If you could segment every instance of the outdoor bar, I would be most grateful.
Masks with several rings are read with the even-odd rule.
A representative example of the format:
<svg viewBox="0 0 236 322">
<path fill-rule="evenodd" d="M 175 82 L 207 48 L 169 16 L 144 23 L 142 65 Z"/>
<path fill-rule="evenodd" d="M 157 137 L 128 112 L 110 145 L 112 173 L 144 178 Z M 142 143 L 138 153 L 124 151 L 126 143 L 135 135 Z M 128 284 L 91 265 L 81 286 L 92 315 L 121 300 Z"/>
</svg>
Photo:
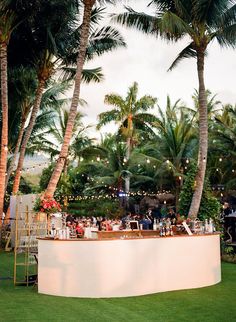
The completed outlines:
<svg viewBox="0 0 236 322">
<path fill-rule="evenodd" d="M 39 238 L 38 243 L 38 292 L 44 294 L 69 297 L 102 298 L 136 296 L 161 292 L 197 288 L 213 285 L 221 281 L 220 248 L 220 237 L 219 233 L 192 235 L 179 235 L 164 237 L 154 236 L 144 236 L 138 233 L 116 237 L 92 239 L 61 239 Z"/>
</svg>

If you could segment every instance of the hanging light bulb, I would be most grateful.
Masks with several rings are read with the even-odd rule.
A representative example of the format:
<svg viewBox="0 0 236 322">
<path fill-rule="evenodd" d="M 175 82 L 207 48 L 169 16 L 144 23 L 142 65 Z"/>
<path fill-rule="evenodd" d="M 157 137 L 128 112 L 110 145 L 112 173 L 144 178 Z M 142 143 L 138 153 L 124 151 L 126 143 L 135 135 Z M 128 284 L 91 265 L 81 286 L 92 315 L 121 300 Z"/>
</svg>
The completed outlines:
<svg viewBox="0 0 236 322">
<path fill-rule="evenodd" d="M 149 164 L 150 163 L 150 159 L 148 159 L 145 161 Z"/>
<path fill-rule="evenodd" d="M 219 161 L 220 162 L 222 162 L 222 158 L 220 156 Z"/>
<path fill-rule="evenodd" d="M 169 160 L 168 158 L 166 161 L 166 162 L 168 165 L 170 161 Z"/>
<path fill-rule="evenodd" d="M 124 161 L 123 159 L 124 163 L 128 161 L 127 160 L 124 156 Z"/>
<path fill-rule="evenodd" d="M 217 167 L 216 171 L 218 172 L 219 170 Z"/>
<path fill-rule="evenodd" d="M 4 151 L 8 151 L 8 146 L 6 145 L 4 145 Z"/>
<path fill-rule="evenodd" d="M 189 159 L 186 159 L 186 163 L 188 164 L 189 163 Z"/>
<path fill-rule="evenodd" d="M 183 177 L 179 176 L 179 180 L 183 179 L 181 178 Z"/>
<path fill-rule="evenodd" d="M 100 159 L 100 156 L 97 156 L 97 160 L 99 163 Z"/>
<path fill-rule="evenodd" d="M 166 204 L 166 200 L 164 200 L 164 204 Z"/>
</svg>

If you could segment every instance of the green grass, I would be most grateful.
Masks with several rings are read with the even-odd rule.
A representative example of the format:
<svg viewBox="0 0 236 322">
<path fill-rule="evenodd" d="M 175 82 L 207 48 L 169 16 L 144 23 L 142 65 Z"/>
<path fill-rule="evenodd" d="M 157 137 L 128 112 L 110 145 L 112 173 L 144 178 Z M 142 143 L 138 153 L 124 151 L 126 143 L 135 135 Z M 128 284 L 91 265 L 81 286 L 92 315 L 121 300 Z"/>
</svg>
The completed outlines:
<svg viewBox="0 0 236 322">
<path fill-rule="evenodd" d="M 161 293 L 145 296 L 125 298 L 105 299 L 91 299 L 69 298 L 42 295 L 38 294 L 36 288 L 20 286 L 14 287 L 12 280 L 0 280 L 0 322 L 25 321 L 42 321 L 49 322 L 53 321 L 58 322 L 62 321 L 91 322 L 95 322 L 99 321 L 104 322 L 131 322 L 133 321 L 138 322 L 159 321 L 163 322 L 194 321 L 205 322 L 209 321 L 220 322 L 236 322 L 236 264 L 222 263 L 222 282 L 214 286 L 199 289 Z M 13 254 L 0 252 L 0 277 L 12 276 L 13 272 Z M 191 274 L 191 272 L 186 272 L 186 274 Z M 174 273 L 174 264 L 173 266 L 173 275 Z"/>
</svg>

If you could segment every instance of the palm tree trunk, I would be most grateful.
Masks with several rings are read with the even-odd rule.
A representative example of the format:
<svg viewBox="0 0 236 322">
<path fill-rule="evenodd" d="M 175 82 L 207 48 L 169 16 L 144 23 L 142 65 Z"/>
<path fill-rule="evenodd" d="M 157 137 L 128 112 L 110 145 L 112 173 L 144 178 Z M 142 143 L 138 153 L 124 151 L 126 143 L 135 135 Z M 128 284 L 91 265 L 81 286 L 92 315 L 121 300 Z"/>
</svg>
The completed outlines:
<svg viewBox="0 0 236 322">
<path fill-rule="evenodd" d="M 83 0 L 84 6 L 84 11 L 83 20 L 81 28 L 80 38 L 79 53 L 77 60 L 77 68 L 75 78 L 75 82 L 73 96 L 72 100 L 68 119 L 63 143 L 62 145 L 60 154 L 53 172 L 49 182 L 45 193 L 48 195 L 53 195 L 56 189 L 57 184 L 60 178 L 68 153 L 69 146 L 73 131 L 74 124 L 77 113 L 77 109 L 79 102 L 81 81 L 82 71 L 85 59 L 85 56 L 88 42 L 90 25 L 91 15 L 92 8 L 96 0 Z"/>
<path fill-rule="evenodd" d="M 207 161 L 208 141 L 208 121 L 207 104 L 207 100 L 204 82 L 204 58 L 205 50 L 199 50 L 197 53 L 197 64 L 199 84 L 199 140 L 198 163 L 198 168 L 195 180 L 196 182 L 195 188 L 188 216 L 192 218 L 196 218 L 198 214 L 199 209 L 201 200 L 204 183 L 206 168 Z"/>
<path fill-rule="evenodd" d="M 25 122 L 27 122 L 23 119 L 22 118 L 21 125 L 17 141 L 15 149 L 10 163 L 9 167 L 7 171 L 7 175 L 5 185 L 5 193 L 7 188 L 8 182 L 12 173 L 13 172 L 16 161 L 17 156 L 19 152 L 24 132 Z"/>
<path fill-rule="evenodd" d="M 1 99 L 2 115 L 2 119 L 1 142 L 0 165 L 0 220 L 3 212 L 4 205 L 5 185 L 5 176 L 7 165 L 8 143 L 8 102 L 7 67 L 7 43 L 0 43 L 0 59 L 1 81 Z"/>
<path fill-rule="evenodd" d="M 126 157 L 127 161 L 130 159 L 131 149 L 131 138 L 129 138 L 131 137 L 127 138 L 126 145 L 127 149 L 126 153 Z M 125 178 L 125 192 L 128 194 L 130 190 L 130 177 L 126 177 L 128 178 Z M 128 201 L 128 197 L 127 195 L 127 199 Z"/>
<path fill-rule="evenodd" d="M 36 92 L 35 100 L 31 114 L 30 120 L 25 133 L 21 147 L 20 152 L 15 178 L 14 180 L 12 193 L 15 194 L 18 192 L 19 188 L 21 175 L 27 144 L 31 135 L 40 106 L 44 89 L 46 79 L 45 78 L 41 79 L 40 79 Z"/>
</svg>

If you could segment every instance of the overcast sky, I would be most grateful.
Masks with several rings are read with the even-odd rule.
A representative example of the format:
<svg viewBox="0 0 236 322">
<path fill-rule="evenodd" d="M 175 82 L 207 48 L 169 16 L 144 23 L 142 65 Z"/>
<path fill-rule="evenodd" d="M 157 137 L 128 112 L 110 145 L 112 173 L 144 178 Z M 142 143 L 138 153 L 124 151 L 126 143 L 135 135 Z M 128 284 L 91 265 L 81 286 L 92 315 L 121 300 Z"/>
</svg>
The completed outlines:
<svg viewBox="0 0 236 322">
<path fill-rule="evenodd" d="M 180 98 L 187 104 L 192 106 L 192 101 L 191 97 L 195 88 L 198 88 L 196 64 L 196 60 L 192 59 L 183 60 L 173 71 L 167 73 L 167 70 L 177 55 L 188 43 L 188 39 L 175 44 L 171 44 L 143 34 L 134 30 L 126 29 L 116 26 L 119 28 L 127 44 L 127 48 L 117 50 L 111 53 L 105 54 L 86 65 L 86 67 L 92 68 L 101 66 L 105 77 L 104 81 L 99 84 L 83 85 L 81 89 L 81 98 L 85 99 L 88 103 L 87 107 L 81 110 L 88 115 L 84 119 L 84 124 L 96 124 L 98 114 L 112 108 L 104 104 L 104 96 L 109 93 L 115 93 L 125 96 L 128 88 L 135 80 L 139 85 L 139 97 L 148 94 L 158 98 L 158 103 L 164 110 L 166 101 L 167 94 L 169 94 L 172 102 Z M 205 65 L 205 85 L 212 93 L 217 94 L 217 98 L 224 103 L 236 104 L 236 83 L 235 79 L 236 69 L 236 51 L 225 49 L 221 49 L 215 42 L 209 45 L 208 55 Z M 138 11 L 145 11 L 148 0 L 131 0 L 129 1 L 120 1 L 124 4 L 128 4 Z M 114 8 L 110 9 L 110 12 L 119 12 L 124 10 L 122 5 L 118 5 Z M 114 126 L 104 127 L 102 133 L 114 131 Z M 94 130 L 90 133 L 98 138 L 101 135 Z"/>
</svg>

